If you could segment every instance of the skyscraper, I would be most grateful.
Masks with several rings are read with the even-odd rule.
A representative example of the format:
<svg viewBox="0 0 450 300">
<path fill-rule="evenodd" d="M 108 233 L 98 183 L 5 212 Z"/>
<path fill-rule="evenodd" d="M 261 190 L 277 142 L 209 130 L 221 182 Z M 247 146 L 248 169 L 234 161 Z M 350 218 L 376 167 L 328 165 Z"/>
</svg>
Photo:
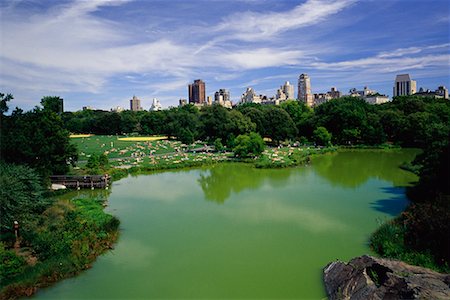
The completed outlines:
<svg viewBox="0 0 450 300">
<path fill-rule="evenodd" d="M 130 110 L 133 111 L 141 111 L 142 109 L 141 104 L 141 100 L 139 99 L 135 96 L 133 96 L 133 97 L 130 101 Z"/>
<path fill-rule="evenodd" d="M 205 82 L 204 83 L 201 79 L 197 79 L 196 81 L 195 79 L 193 84 L 189 84 L 188 88 L 189 96 L 189 103 L 198 104 L 204 104 L 204 103 L 206 99 Z"/>
<path fill-rule="evenodd" d="M 219 91 L 216 91 L 215 94 L 215 102 L 216 102 L 222 105 L 224 102 L 229 101 L 230 101 L 230 92 L 228 90 L 224 89 L 219 89 Z"/>
<path fill-rule="evenodd" d="M 314 98 L 312 93 L 311 92 L 311 85 L 309 76 L 306 74 L 302 74 L 299 76 L 298 83 L 298 100 L 304 102 L 307 106 L 312 107 L 314 104 Z"/>
<path fill-rule="evenodd" d="M 155 98 L 153 98 L 153 100 L 152 104 L 150 108 L 150 111 L 158 111 L 162 110 L 162 107 L 159 100 Z"/>
<path fill-rule="evenodd" d="M 289 81 L 286 81 L 284 85 L 281 88 L 281 89 L 286 96 L 286 99 L 295 99 L 294 92 L 294 86 L 292 85 L 290 85 Z"/>
<path fill-rule="evenodd" d="M 398 96 L 407 95 L 411 95 L 415 93 L 416 93 L 416 81 L 412 80 L 409 75 L 410 74 L 399 74 L 401 75 L 397 75 L 395 81 L 393 91 L 393 97 Z"/>
</svg>

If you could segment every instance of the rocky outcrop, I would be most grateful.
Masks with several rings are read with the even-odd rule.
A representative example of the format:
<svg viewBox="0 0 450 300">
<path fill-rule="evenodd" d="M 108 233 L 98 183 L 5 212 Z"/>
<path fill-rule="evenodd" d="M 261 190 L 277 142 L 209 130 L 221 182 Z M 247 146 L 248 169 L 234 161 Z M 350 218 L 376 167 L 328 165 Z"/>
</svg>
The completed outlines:
<svg viewBox="0 0 450 300">
<path fill-rule="evenodd" d="M 324 282 L 329 299 L 441 299 L 450 299 L 450 274 L 441 274 L 425 268 L 409 265 L 403 262 L 366 256 L 362 256 L 352 259 L 348 264 L 338 261 L 328 264 L 324 269 Z"/>
</svg>

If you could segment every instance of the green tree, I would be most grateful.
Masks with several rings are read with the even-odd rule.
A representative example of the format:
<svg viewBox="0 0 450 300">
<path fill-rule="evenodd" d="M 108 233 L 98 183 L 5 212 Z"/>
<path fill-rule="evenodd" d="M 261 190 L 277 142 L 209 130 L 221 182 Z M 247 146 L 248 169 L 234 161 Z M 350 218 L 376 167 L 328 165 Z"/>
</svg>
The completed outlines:
<svg viewBox="0 0 450 300">
<path fill-rule="evenodd" d="M 262 110 L 254 107 L 246 107 L 248 108 L 243 108 L 240 110 L 243 114 L 245 116 L 249 117 L 252 122 L 256 125 L 256 132 L 258 132 L 261 136 L 265 136 L 265 129 L 264 125 L 265 123 L 264 114 Z"/>
<path fill-rule="evenodd" d="M 44 190 L 41 183 L 41 177 L 32 169 L 28 167 L 0 162 L 0 223 L 0 232 L 11 232 L 14 221 L 19 221 L 22 227 L 26 227 L 33 219 L 35 214 L 41 213 L 49 202 L 43 196 Z"/>
<path fill-rule="evenodd" d="M 61 115 L 63 112 L 63 100 L 61 97 L 55 96 L 46 96 L 41 99 L 41 106 L 42 104 L 44 110 L 47 110 L 55 113 Z"/>
<path fill-rule="evenodd" d="M 137 116 L 137 112 L 127 110 L 120 113 L 120 131 L 123 133 L 131 133 L 136 132 L 138 131 L 138 127 L 140 126 L 138 117 Z"/>
<path fill-rule="evenodd" d="M 264 112 L 266 125 L 265 123 L 266 132 L 267 136 L 271 138 L 277 145 L 282 141 L 288 139 L 292 139 L 296 137 L 297 133 L 297 129 L 292 119 L 286 111 L 277 107 L 274 106 L 270 107 Z"/>
<path fill-rule="evenodd" d="M 235 146 L 233 150 L 235 155 L 239 157 L 251 157 L 260 155 L 264 151 L 265 145 L 263 139 L 258 133 L 252 132 L 248 135 L 247 134 L 239 135 L 235 140 Z"/>
<path fill-rule="evenodd" d="M 360 98 L 350 97 L 342 97 L 342 98 L 331 100 L 319 106 L 315 109 L 315 120 L 316 126 L 322 126 L 327 128 L 332 135 L 335 143 L 340 144 L 353 144 L 361 142 L 362 135 L 361 134 L 367 126 L 367 113 L 369 110 L 369 104 Z"/>
<path fill-rule="evenodd" d="M 318 145 L 323 146 L 327 146 L 331 145 L 331 138 L 332 136 L 325 127 L 319 126 L 315 131 L 314 129 L 313 138 L 314 142 Z"/>
<path fill-rule="evenodd" d="M 216 151 L 220 152 L 224 150 L 224 147 L 220 138 L 217 138 L 214 142 L 214 146 Z"/>
<path fill-rule="evenodd" d="M 52 111 L 35 108 L 34 110 L 24 113 L 20 109 L 16 109 L 11 116 L 2 121 L 1 150 L 2 155 L 1 159 L 7 162 L 25 164 L 36 169 L 40 174 L 63 174 L 67 172 L 70 164 L 74 164 L 78 156 L 76 147 L 70 143 L 69 132 L 64 129 L 61 117 Z"/>
<path fill-rule="evenodd" d="M 7 112 L 9 108 L 7 103 L 15 98 L 10 94 L 5 95 L 4 93 L 0 93 L 0 115 L 2 115 L 6 112 Z"/>
<path fill-rule="evenodd" d="M 166 115 L 165 111 L 155 111 L 153 112 L 148 112 L 144 114 L 141 120 L 142 133 L 152 135 L 166 134 L 165 128 L 166 120 Z"/>
</svg>

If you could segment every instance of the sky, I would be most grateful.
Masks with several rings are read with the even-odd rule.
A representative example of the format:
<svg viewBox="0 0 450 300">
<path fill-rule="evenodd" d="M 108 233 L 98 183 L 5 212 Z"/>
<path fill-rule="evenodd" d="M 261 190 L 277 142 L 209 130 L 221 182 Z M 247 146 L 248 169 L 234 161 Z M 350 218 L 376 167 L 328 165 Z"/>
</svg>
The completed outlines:
<svg viewBox="0 0 450 300">
<path fill-rule="evenodd" d="M 287 81 L 294 85 L 296 95 L 298 76 L 304 72 L 310 76 L 313 93 L 327 92 L 333 86 L 345 94 L 352 88 L 361 89 L 365 86 L 392 97 L 392 87 L 397 74 L 409 73 L 417 82 L 417 86 L 434 90 L 440 85 L 450 86 L 450 0 L 288 0 L 175 0 L 93 0 L 89 1 L 43 0 L 1 0 L 0 5 L 0 92 L 13 94 L 14 99 L 9 106 L 28 110 L 38 105 L 42 96 L 59 96 L 63 98 L 65 111 L 78 111 L 84 106 L 107 110 L 119 106 L 129 109 L 129 100 L 135 95 L 139 98 L 144 109 L 149 109 L 153 98 L 159 99 L 163 107 L 177 106 L 179 98 L 188 98 L 188 84 L 199 78 L 206 82 L 206 94 L 211 97 L 220 87 L 230 90 L 232 102 L 237 102 L 247 87 L 253 87 L 258 94 L 274 96 L 278 88 Z"/>
</svg>

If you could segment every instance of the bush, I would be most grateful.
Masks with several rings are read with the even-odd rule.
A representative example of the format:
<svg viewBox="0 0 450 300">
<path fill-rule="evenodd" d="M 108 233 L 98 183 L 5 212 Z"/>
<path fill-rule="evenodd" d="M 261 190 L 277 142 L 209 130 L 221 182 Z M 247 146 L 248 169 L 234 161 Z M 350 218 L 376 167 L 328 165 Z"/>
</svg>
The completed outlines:
<svg viewBox="0 0 450 300">
<path fill-rule="evenodd" d="M 263 140 L 259 134 L 252 131 L 249 135 L 239 135 L 235 140 L 235 146 L 233 150 L 236 156 L 243 157 L 258 156 L 264 151 L 265 145 Z"/>
<path fill-rule="evenodd" d="M 10 279 L 18 274 L 22 273 L 27 265 L 23 257 L 17 256 L 15 252 L 10 250 L 6 250 L 4 244 L 0 242 L 0 282 Z"/>
<path fill-rule="evenodd" d="M 33 215 L 41 213 L 49 203 L 42 195 L 44 190 L 42 185 L 40 176 L 32 169 L 25 166 L 21 166 L 0 162 L 0 223 L 0 232 L 11 232 L 14 221 L 18 220 L 22 228 L 26 228 Z"/>
</svg>

